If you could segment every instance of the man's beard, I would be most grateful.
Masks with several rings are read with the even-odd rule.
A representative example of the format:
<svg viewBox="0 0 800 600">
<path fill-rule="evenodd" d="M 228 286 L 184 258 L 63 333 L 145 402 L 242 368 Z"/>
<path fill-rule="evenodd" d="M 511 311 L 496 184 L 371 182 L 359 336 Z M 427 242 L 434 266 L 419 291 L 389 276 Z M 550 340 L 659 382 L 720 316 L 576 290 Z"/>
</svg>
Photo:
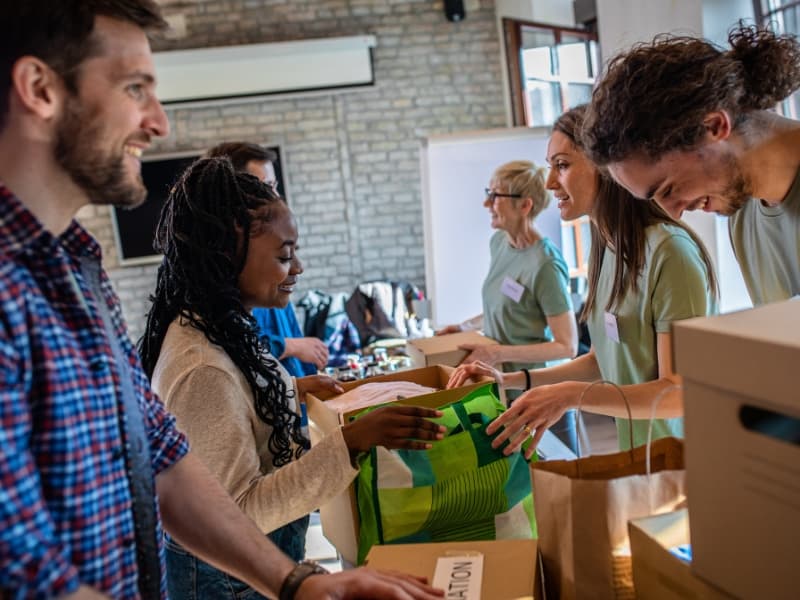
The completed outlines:
<svg viewBox="0 0 800 600">
<path fill-rule="evenodd" d="M 70 96 L 67 100 L 64 113 L 57 127 L 55 157 L 58 163 L 64 168 L 71 178 L 85 193 L 92 204 L 105 205 L 110 204 L 121 207 L 133 208 L 142 203 L 146 196 L 146 189 L 139 175 L 134 181 L 126 174 L 123 151 L 117 156 L 105 153 L 98 148 L 104 137 L 105 132 L 99 120 L 88 115 L 77 98 Z"/>
<path fill-rule="evenodd" d="M 718 213 L 725 216 L 731 216 L 740 210 L 752 198 L 752 184 L 745 176 L 736 160 L 733 156 L 729 156 L 726 162 L 725 168 L 733 175 L 720 195 L 726 201 L 725 206 Z"/>
</svg>

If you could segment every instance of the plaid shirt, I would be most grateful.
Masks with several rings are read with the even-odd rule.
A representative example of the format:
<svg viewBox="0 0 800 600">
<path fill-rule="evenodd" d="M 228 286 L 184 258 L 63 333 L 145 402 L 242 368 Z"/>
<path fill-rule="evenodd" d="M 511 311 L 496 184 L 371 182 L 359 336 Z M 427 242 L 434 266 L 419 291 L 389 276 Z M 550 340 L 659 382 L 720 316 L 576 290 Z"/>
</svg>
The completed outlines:
<svg viewBox="0 0 800 600">
<path fill-rule="evenodd" d="M 132 505 L 119 424 L 119 374 L 104 326 L 88 284 L 80 270 L 81 262 L 92 262 L 101 273 L 102 299 L 109 305 L 115 334 L 130 364 L 150 446 L 153 476 L 176 462 L 189 451 L 186 440 L 151 389 L 127 334 L 118 299 L 100 265 L 100 248 L 93 238 L 75 222 L 58 238 L 49 233 L 9 190 L 0 185 L 0 596 L 11 598 L 49 598 L 76 591 L 80 584 L 91 586 L 116 599 L 138 598 L 137 571 Z M 159 548 L 161 564 L 161 596 L 166 599 L 163 546 Z M 160 526 L 156 536 L 161 545 Z"/>
</svg>

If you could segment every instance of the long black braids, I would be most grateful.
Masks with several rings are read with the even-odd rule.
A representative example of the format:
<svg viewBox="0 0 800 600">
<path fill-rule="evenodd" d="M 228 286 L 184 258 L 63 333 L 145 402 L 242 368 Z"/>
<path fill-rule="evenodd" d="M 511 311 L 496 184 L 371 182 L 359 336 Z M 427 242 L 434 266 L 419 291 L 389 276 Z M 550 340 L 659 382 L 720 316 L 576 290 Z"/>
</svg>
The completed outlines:
<svg viewBox="0 0 800 600">
<path fill-rule="evenodd" d="M 259 339 L 256 321 L 242 303 L 238 280 L 245 263 L 251 234 L 264 222 L 270 220 L 270 210 L 254 224 L 251 212 L 266 206 L 283 202 L 275 192 L 252 175 L 236 172 L 227 158 L 199 159 L 186 170 L 172 189 L 161 212 L 157 228 L 155 246 L 164 256 L 157 275 L 157 283 L 143 336 L 138 342 L 144 370 L 152 377 L 168 327 L 178 316 L 200 331 L 213 343 L 222 347 L 245 376 L 253 392 L 256 414 L 272 429 L 268 442 L 275 467 L 283 466 L 299 456 L 309 445 L 302 433 L 298 415 L 289 408 L 286 386 L 275 360 L 265 358 L 265 349 Z M 299 447 L 292 453 L 292 440 Z"/>
</svg>

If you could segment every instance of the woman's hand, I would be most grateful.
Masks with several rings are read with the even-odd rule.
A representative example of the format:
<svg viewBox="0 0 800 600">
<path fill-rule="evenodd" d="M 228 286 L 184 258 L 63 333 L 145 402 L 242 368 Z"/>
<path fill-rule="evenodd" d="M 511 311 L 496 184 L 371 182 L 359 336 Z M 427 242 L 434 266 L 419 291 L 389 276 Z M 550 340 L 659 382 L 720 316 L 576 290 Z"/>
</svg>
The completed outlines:
<svg viewBox="0 0 800 600">
<path fill-rule="evenodd" d="M 326 375 L 311 375 L 306 377 L 296 378 L 296 385 L 299 396 L 303 399 L 307 392 L 330 392 L 336 394 L 343 393 L 343 389 L 336 380 Z"/>
<path fill-rule="evenodd" d="M 466 384 L 474 377 L 486 376 L 494 379 L 501 388 L 504 383 L 504 374 L 500 371 L 492 366 L 483 362 L 474 362 L 467 364 L 463 364 L 456 368 L 449 378 L 446 389 L 456 388 Z"/>
<path fill-rule="evenodd" d="M 449 334 L 461 332 L 462 331 L 461 326 L 456 324 L 457 325 L 449 325 L 435 331 L 434 335 L 436 336 Z"/>
<path fill-rule="evenodd" d="M 462 364 L 481 362 L 491 365 L 495 365 L 501 361 L 498 355 L 500 344 L 461 344 L 458 349 L 469 351 L 469 354 L 463 359 Z"/>
<path fill-rule="evenodd" d="M 423 407 L 392 404 L 375 410 L 342 427 L 343 434 L 346 444 L 352 453 L 365 452 L 376 446 L 383 446 L 390 449 L 430 449 L 432 445 L 429 440 L 442 440 L 446 428 L 427 419 L 443 416 L 440 411 Z"/>
<path fill-rule="evenodd" d="M 580 382 L 564 382 L 556 384 L 539 386 L 524 393 L 514 401 L 510 407 L 487 427 L 486 431 L 489 436 L 501 431 L 492 442 L 493 448 L 499 448 L 507 439 L 509 443 L 503 454 L 508 455 L 518 450 L 529 437 L 533 438 L 532 442 L 525 452 L 525 458 L 530 459 L 546 430 L 559 420 L 568 409 L 576 407 L 580 396 L 587 384 Z"/>
</svg>

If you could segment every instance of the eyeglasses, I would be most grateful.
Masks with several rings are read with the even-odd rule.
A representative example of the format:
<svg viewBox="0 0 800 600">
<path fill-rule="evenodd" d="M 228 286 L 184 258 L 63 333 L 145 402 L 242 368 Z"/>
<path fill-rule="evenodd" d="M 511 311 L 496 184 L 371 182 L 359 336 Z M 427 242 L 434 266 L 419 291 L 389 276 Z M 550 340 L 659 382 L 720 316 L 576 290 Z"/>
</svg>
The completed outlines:
<svg viewBox="0 0 800 600">
<path fill-rule="evenodd" d="M 522 194 L 506 194 L 497 192 L 489 188 L 485 188 L 485 197 L 489 199 L 492 203 L 497 197 L 518 198 L 522 198 Z"/>
</svg>

